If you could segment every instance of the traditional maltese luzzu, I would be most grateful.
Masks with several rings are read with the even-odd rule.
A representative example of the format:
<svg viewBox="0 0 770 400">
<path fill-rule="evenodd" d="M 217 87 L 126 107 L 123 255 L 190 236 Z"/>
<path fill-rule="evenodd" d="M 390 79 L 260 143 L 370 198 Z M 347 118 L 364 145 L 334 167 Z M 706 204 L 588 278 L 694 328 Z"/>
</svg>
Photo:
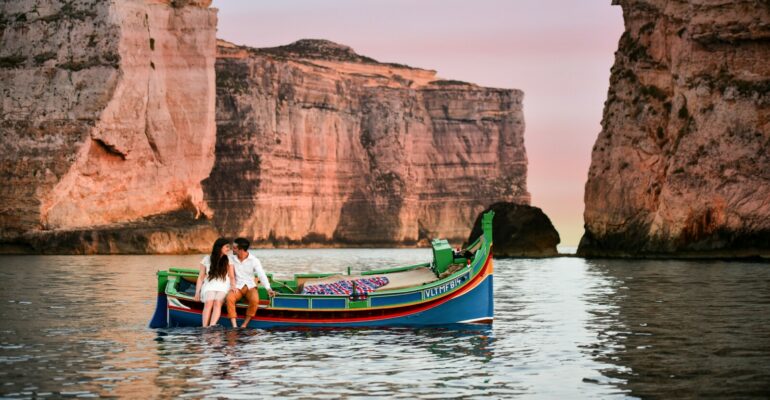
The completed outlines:
<svg viewBox="0 0 770 400">
<path fill-rule="evenodd" d="M 275 297 L 269 297 L 264 289 L 260 287 L 260 306 L 256 316 L 248 324 L 253 328 L 288 327 L 352 327 L 443 325 L 470 323 L 491 325 L 493 318 L 493 286 L 492 223 L 494 213 L 489 212 L 482 218 L 482 235 L 460 252 L 453 251 L 447 240 L 432 240 L 433 261 L 407 266 L 362 272 L 358 274 L 345 273 L 331 274 L 296 274 L 291 280 L 274 280 L 269 276 L 272 288 L 276 291 Z M 192 269 L 172 268 L 158 272 L 158 299 L 155 313 L 150 323 L 150 327 L 199 326 L 203 304 L 194 300 L 197 271 Z M 238 320 L 243 321 L 246 305 L 238 303 Z"/>
</svg>

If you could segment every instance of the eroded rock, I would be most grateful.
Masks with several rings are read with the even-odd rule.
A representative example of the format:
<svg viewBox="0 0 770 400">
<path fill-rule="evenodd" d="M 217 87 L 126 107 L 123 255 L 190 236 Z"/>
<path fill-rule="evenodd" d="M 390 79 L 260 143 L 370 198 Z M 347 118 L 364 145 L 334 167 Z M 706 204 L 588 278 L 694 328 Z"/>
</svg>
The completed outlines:
<svg viewBox="0 0 770 400">
<path fill-rule="evenodd" d="M 495 212 L 493 223 L 493 253 L 495 257 L 503 258 L 508 257 L 523 257 L 530 258 L 549 257 L 559 255 L 556 247 L 560 242 L 560 237 L 549 219 L 540 208 L 528 205 L 500 202 L 492 205 L 480 213 L 474 223 L 473 228 L 465 243 L 467 245 L 478 238 L 481 234 L 481 219 L 483 214 L 491 210 Z"/>
<path fill-rule="evenodd" d="M 620 40 L 602 123 L 603 128 L 594 147 L 585 196 L 585 232 L 577 254 L 588 256 L 642 256 L 721 257 L 770 255 L 770 90 L 770 10 L 766 3 L 753 1 L 718 2 L 698 1 L 618 0 L 623 9 L 626 31 Z"/>
</svg>

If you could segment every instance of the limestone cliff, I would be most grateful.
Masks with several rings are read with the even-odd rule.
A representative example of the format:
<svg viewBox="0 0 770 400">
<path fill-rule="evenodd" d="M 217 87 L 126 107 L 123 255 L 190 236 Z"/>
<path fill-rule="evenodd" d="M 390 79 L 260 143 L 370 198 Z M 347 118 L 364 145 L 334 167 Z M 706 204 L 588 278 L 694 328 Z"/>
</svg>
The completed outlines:
<svg viewBox="0 0 770 400">
<path fill-rule="evenodd" d="M 396 64 L 385 64 L 357 54 L 347 47 L 323 40 L 302 40 L 287 46 L 257 50 L 220 41 L 217 63 L 217 129 L 216 160 L 210 177 L 204 181 L 205 199 L 214 212 L 214 222 L 221 231 L 251 237 L 264 244 L 411 244 L 437 235 L 462 242 L 477 214 L 491 203 L 502 201 L 528 204 L 521 91 L 487 88 L 463 82 L 440 80 L 435 72 Z"/>
<path fill-rule="evenodd" d="M 585 233 L 577 254 L 589 256 L 750 256 L 770 253 L 770 7 L 763 1 L 710 1 L 618 0 L 623 9 L 626 30 L 621 39 L 612 72 L 601 132 L 594 147 L 585 196 Z"/>
<path fill-rule="evenodd" d="M 87 0 L 28 0 L 0 2 L 0 80 L 4 97 L 0 106 L 0 175 L 5 183 L 0 195 L 0 242 L 25 246 L 37 243 L 45 247 L 47 236 L 68 237 L 68 232 L 129 229 L 149 217 L 186 209 L 210 214 L 202 199 L 201 180 L 208 176 L 214 161 L 215 126 L 214 117 L 215 87 L 214 76 L 216 13 L 208 1 L 136 0 L 107 1 Z M 61 245 L 66 253 L 66 247 L 90 248 L 76 243 Z M 165 252 L 186 251 L 183 247 L 157 250 Z M 198 232 L 199 223 L 189 220 Z M 113 252 L 122 252 L 119 242 Z"/>
</svg>

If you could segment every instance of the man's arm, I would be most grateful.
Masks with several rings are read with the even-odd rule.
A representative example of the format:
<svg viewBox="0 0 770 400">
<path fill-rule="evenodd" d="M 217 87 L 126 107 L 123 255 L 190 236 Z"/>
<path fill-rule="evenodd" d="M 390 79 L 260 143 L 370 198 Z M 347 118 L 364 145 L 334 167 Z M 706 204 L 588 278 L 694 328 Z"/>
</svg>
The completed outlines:
<svg viewBox="0 0 770 400">
<path fill-rule="evenodd" d="M 257 259 L 254 260 L 255 268 L 258 277 L 261 283 L 265 288 L 268 292 L 272 291 L 269 281 L 262 267 L 261 262 Z"/>
</svg>

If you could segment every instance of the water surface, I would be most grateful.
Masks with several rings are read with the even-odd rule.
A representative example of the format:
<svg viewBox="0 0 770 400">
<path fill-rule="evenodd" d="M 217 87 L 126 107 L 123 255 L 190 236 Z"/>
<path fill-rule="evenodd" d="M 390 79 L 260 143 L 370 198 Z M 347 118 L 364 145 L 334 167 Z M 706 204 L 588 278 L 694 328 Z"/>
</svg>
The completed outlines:
<svg viewBox="0 0 770 400">
<path fill-rule="evenodd" d="M 711 262 L 588 260 L 573 257 L 538 260 L 495 260 L 495 323 L 489 327 L 331 330 L 247 330 L 183 328 L 153 330 L 146 327 L 155 305 L 155 270 L 172 266 L 195 266 L 202 256 L 1 256 L 0 269 L 0 397 L 252 397 L 265 394 L 290 398 L 321 397 L 439 398 L 524 397 L 532 398 L 697 397 L 767 397 L 770 392 L 770 264 Z M 327 272 L 378 268 L 430 260 L 430 250 L 396 249 L 256 250 L 267 270 L 283 278 L 295 272 Z"/>
</svg>

